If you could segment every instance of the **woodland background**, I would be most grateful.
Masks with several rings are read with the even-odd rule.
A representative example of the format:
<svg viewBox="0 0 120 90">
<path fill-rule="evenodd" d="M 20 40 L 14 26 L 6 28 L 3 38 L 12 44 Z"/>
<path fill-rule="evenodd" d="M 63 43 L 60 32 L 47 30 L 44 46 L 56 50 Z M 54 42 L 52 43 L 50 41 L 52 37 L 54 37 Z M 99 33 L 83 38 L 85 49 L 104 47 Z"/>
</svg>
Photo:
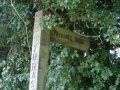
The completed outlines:
<svg viewBox="0 0 120 90">
<path fill-rule="evenodd" d="M 44 26 L 48 28 L 48 30 L 53 28 L 54 26 L 58 26 L 80 34 L 90 39 L 90 45 L 91 43 L 89 50 L 85 52 L 72 48 L 62 46 L 62 45 L 54 43 L 50 43 L 50 53 L 49 68 L 47 80 L 47 84 L 48 90 L 120 90 L 120 57 L 119 53 L 120 43 L 120 0 L 44 0 L 43 2 L 37 3 L 31 0 L 0 0 L 0 90 L 28 90 L 29 82 L 30 63 L 31 57 L 30 58 L 31 52 L 32 38 L 33 32 L 34 20 L 34 16 L 35 12 L 44 8 L 45 14 L 43 18 Z"/>
</svg>

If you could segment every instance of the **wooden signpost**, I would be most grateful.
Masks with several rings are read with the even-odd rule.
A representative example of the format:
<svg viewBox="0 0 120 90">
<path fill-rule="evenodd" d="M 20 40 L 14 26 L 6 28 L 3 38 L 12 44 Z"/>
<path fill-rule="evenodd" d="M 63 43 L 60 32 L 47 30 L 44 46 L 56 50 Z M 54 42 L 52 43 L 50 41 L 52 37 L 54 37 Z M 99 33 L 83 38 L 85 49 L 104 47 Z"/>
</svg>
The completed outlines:
<svg viewBox="0 0 120 90">
<path fill-rule="evenodd" d="M 49 46 L 49 32 L 47 30 L 43 30 L 41 19 L 43 15 L 43 11 L 40 11 L 36 13 L 35 16 L 34 30 L 33 39 L 32 49 L 31 64 L 30 75 L 29 90 L 46 90 L 46 85 L 45 87 L 46 83 L 44 82 L 46 82 L 47 68 L 48 64 L 47 66 L 48 62 L 49 52 L 48 48 L 49 50 L 48 44 Z"/>
<path fill-rule="evenodd" d="M 89 45 L 89 40 L 86 38 L 76 33 L 74 33 L 70 31 L 62 29 L 63 28 L 56 27 L 51 31 L 50 32 L 47 30 L 43 30 L 42 21 L 43 11 L 41 10 L 42 11 L 38 11 L 35 15 L 35 19 L 33 35 L 32 51 L 31 60 L 30 76 L 29 89 L 30 90 L 44 90 L 48 89 L 46 87 L 46 79 L 48 63 L 49 55 L 49 43 L 50 41 L 60 43 L 64 45 L 79 49 L 85 51 L 89 48 L 90 44 Z"/>
</svg>

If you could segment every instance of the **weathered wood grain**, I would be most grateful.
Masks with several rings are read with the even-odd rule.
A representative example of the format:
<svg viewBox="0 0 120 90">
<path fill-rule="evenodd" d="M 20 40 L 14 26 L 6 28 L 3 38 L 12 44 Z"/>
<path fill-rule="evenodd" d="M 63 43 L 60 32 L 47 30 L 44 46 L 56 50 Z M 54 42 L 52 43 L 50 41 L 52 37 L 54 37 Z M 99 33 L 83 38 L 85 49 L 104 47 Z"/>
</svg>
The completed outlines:
<svg viewBox="0 0 120 90">
<path fill-rule="evenodd" d="M 59 27 L 54 27 L 53 30 L 50 31 L 50 40 L 54 42 L 61 43 L 63 45 L 71 47 L 82 50 L 83 51 L 89 50 L 88 49 L 90 46 L 89 39 L 78 34 L 64 29 Z"/>
<path fill-rule="evenodd" d="M 48 49 L 49 43 L 49 32 L 47 30 L 43 30 L 42 24 L 42 20 L 41 19 L 43 15 L 43 11 L 41 10 L 42 11 L 38 11 L 35 15 L 35 21 L 34 25 L 33 40 L 32 49 L 31 64 L 30 75 L 29 90 L 46 90 L 46 82 L 45 84 L 46 80 L 47 70 L 48 65 L 49 49 L 48 51 L 49 47 Z"/>
</svg>

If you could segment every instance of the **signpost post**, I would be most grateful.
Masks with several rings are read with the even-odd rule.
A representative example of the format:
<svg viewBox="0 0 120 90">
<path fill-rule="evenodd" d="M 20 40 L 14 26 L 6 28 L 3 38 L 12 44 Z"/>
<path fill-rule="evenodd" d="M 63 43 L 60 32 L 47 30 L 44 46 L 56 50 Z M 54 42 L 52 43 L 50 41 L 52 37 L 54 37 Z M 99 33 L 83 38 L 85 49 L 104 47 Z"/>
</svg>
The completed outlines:
<svg viewBox="0 0 120 90">
<path fill-rule="evenodd" d="M 48 66 L 46 65 L 48 65 L 49 49 L 49 41 L 50 37 L 49 36 L 49 32 L 47 30 L 43 30 L 42 24 L 41 20 L 43 15 L 43 11 L 42 10 L 38 12 L 35 15 L 35 21 L 34 25 L 33 38 L 32 50 L 31 63 L 30 75 L 29 90 L 46 90 L 46 85 L 45 87 L 46 83 L 47 68 Z"/>
<path fill-rule="evenodd" d="M 61 28 L 57 27 L 56 27 L 51 31 L 50 32 L 47 30 L 43 30 L 42 21 L 43 11 L 41 10 L 42 11 L 38 11 L 35 15 L 35 19 L 33 35 L 32 51 L 31 60 L 31 64 L 30 75 L 29 90 L 46 90 L 46 79 L 48 63 L 49 55 L 49 41 L 51 41 L 63 44 L 64 45 L 79 49 L 85 51 L 89 48 L 90 44 L 89 45 L 89 40 L 85 37 L 79 35 L 79 34 L 71 32 L 72 31 L 65 30 Z"/>
</svg>

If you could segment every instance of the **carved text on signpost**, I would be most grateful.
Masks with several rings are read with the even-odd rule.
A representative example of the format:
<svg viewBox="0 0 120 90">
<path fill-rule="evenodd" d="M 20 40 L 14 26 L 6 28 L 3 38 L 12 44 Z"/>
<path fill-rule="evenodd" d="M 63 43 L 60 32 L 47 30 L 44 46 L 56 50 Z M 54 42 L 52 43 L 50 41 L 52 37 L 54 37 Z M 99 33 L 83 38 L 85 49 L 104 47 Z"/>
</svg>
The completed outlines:
<svg viewBox="0 0 120 90">
<path fill-rule="evenodd" d="M 89 42 L 88 38 L 81 36 L 78 34 L 64 29 L 59 27 L 55 27 L 54 29 L 50 31 L 50 40 L 54 42 L 61 43 L 63 45 L 68 46 L 79 49 L 85 51 L 89 48 L 90 45 Z"/>
</svg>

